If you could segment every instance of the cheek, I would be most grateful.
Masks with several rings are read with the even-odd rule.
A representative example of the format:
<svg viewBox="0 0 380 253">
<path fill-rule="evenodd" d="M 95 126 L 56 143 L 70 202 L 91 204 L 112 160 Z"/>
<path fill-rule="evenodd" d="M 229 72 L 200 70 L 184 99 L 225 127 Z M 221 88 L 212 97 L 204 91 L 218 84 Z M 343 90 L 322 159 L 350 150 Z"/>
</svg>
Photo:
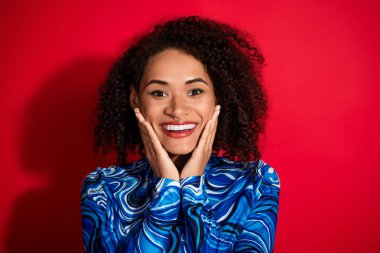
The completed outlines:
<svg viewBox="0 0 380 253">
<path fill-rule="evenodd" d="M 159 106 L 155 105 L 154 106 L 152 105 L 147 104 L 143 107 L 142 108 L 142 113 L 145 119 L 146 120 L 151 123 L 151 124 L 155 122 L 160 121 L 160 117 L 162 117 L 162 110 Z"/>
<path fill-rule="evenodd" d="M 212 116 L 216 105 L 214 100 L 212 98 L 205 103 L 200 103 L 199 106 L 199 111 L 203 112 L 202 113 L 202 116 L 206 121 L 210 119 L 211 119 Z"/>
<path fill-rule="evenodd" d="M 153 104 L 152 106 L 152 101 L 150 101 L 150 99 L 144 96 L 140 97 L 139 98 L 139 104 L 140 110 L 145 119 L 146 120 L 150 122 L 155 118 L 156 113 L 154 108 L 156 108 Z"/>
</svg>

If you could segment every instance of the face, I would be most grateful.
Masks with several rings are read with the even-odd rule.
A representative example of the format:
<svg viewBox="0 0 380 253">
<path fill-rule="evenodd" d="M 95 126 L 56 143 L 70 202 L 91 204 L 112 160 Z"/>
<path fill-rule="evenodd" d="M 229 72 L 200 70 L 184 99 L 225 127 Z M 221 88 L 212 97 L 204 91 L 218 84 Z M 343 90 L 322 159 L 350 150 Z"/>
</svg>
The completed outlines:
<svg viewBox="0 0 380 253">
<path fill-rule="evenodd" d="M 138 107 L 147 121 L 151 124 L 157 135 L 162 145 L 170 155 L 183 155 L 191 153 L 195 148 L 206 123 L 211 117 L 215 107 L 216 102 L 213 84 L 209 76 L 205 71 L 203 64 L 192 56 L 176 49 L 166 49 L 150 58 L 146 67 L 140 84 L 138 93 L 132 88 L 130 100 L 132 107 Z"/>
</svg>

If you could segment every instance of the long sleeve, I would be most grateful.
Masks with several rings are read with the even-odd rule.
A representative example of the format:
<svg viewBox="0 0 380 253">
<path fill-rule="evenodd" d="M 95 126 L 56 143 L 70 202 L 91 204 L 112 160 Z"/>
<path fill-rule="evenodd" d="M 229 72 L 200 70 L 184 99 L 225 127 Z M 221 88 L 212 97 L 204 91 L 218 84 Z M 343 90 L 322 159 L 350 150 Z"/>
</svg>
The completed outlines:
<svg viewBox="0 0 380 253">
<path fill-rule="evenodd" d="M 127 199 L 132 196 L 127 196 L 137 189 L 138 183 L 142 181 L 127 178 L 122 182 L 109 182 L 105 183 L 98 175 L 93 174 L 89 174 L 84 181 L 82 185 L 81 212 L 82 210 L 82 230 L 84 243 L 86 252 L 165 252 L 169 234 L 172 226 L 176 224 L 178 214 L 180 207 L 180 186 L 178 181 L 165 178 L 158 179 L 154 186 L 152 202 L 148 202 L 145 210 Z M 116 203 L 120 198 L 125 200 L 120 207 L 120 203 Z M 112 187 L 119 187 L 116 192 Z M 128 221 L 128 226 L 125 226 L 125 221 Z"/>
<path fill-rule="evenodd" d="M 228 189 L 232 192 L 226 198 L 220 197 L 221 205 L 217 208 L 224 207 L 223 213 L 216 214 L 212 206 L 203 185 L 205 181 L 204 176 L 197 176 L 181 179 L 182 207 L 184 212 L 187 246 L 191 252 L 273 252 L 273 247 L 277 218 L 279 194 L 279 181 L 276 172 L 269 165 L 263 164 L 255 176 L 253 181 L 243 177 L 237 178 L 234 185 Z M 227 172 L 223 175 L 228 175 L 232 178 L 236 178 Z M 219 189 L 222 189 L 222 185 L 218 184 Z"/>
<path fill-rule="evenodd" d="M 182 207 L 184 212 L 186 235 L 187 244 L 191 252 L 231 252 L 233 245 L 233 243 L 223 238 L 223 231 L 214 217 L 213 210 L 208 200 L 206 192 L 203 191 L 203 176 L 194 176 L 181 179 L 182 201 Z"/>
<path fill-rule="evenodd" d="M 280 188 L 280 184 L 278 176 L 275 170 L 267 165 L 260 169 L 259 174 L 261 177 L 261 182 L 256 191 L 256 195 L 258 195 L 258 199 L 251 210 L 246 220 L 243 231 L 241 232 L 237 241 L 234 246 L 234 252 L 252 252 L 269 253 L 273 252 L 278 211 Z"/>
</svg>

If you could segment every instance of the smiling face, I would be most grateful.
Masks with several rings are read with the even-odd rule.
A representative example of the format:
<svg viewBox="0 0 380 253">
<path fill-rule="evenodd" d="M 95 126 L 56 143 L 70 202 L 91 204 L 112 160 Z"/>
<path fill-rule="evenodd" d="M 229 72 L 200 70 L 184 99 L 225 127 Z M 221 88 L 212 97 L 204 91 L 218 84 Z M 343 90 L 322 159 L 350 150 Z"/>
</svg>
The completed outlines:
<svg viewBox="0 0 380 253">
<path fill-rule="evenodd" d="M 172 155 L 183 155 L 191 153 L 195 148 L 199 138 L 206 123 L 211 117 L 214 110 L 216 101 L 213 84 L 202 63 L 192 56 L 176 49 L 167 49 L 149 58 L 146 68 L 140 83 L 138 94 L 132 87 L 130 101 L 132 107 L 139 107 L 144 117 L 152 126 L 165 150 Z"/>
</svg>

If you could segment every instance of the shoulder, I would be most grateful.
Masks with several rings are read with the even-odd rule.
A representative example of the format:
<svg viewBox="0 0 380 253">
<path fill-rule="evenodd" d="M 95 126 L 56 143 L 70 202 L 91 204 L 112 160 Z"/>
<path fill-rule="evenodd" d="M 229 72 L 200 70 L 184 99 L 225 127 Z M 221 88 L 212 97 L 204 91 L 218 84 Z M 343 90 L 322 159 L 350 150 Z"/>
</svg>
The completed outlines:
<svg viewBox="0 0 380 253">
<path fill-rule="evenodd" d="M 273 167 L 262 160 L 260 160 L 257 162 L 251 162 L 250 165 L 252 169 L 253 169 L 255 173 L 264 184 L 270 185 L 275 187 L 280 188 L 280 181 L 279 176 L 277 172 Z M 256 164 L 257 163 L 257 166 L 255 166 Z"/>
<path fill-rule="evenodd" d="M 237 171 L 242 171 L 247 167 L 247 163 L 236 161 L 229 160 L 228 158 L 220 156 L 212 155 L 210 158 L 206 168 L 206 170 L 217 171 L 224 171 L 224 172 L 236 170 Z"/>
<path fill-rule="evenodd" d="M 247 163 L 237 162 L 239 161 L 233 161 L 221 156 L 212 155 L 209 160 L 205 170 L 205 174 L 208 181 L 215 183 L 213 184 L 218 184 L 229 185 L 235 183 L 239 179 L 243 178 L 247 171 L 245 168 L 247 167 Z"/>
<path fill-rule="evenodd" d="M 262 183 L 267 185 L 271 185 L 275 187 L 280 188 L 280 182 L 278 174 L 274 168 L 262 160 L 256 161 L 258 162 L 253 161 L 249 162 L 233 161 L 227 158 L 218 156 L 212 156 L 210 159 L 206 169 L 209 174 L 213 174 L 224 175 L 228 174 L 230 178 L 232 177 L 236 179 L 242 177 L 247 178 L 251 175 L 253 175 L 259 183 Z"/>
<path fill-rule="evenodd" d="M 108 167 L 99 167 L 87 174 L 82 183 L 81 191 L 82 195 L 82 199 L 86 195 L 90 195 L 96 192 L 104 191 L 104 187 L 112 186 L 117 187 L 126 183 L 130 185 L 141 183 L 148 172 L 146 160 L 143 159 L 138 161 L 132 162 L 125 166 L 112 165 Z"/>
</svg>

